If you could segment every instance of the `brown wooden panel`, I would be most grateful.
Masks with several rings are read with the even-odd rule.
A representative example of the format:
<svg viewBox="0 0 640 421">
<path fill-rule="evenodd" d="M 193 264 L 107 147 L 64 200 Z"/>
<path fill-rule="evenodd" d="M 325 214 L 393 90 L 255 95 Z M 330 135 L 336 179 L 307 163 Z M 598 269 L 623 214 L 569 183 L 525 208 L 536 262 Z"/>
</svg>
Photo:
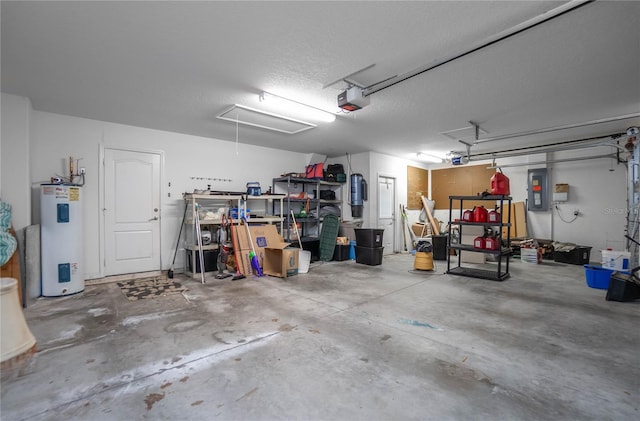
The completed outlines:
<svg viewBox="0 0 640 421">
<path fill-rule="evenodd" d="M 412 210 L 418 210 L 422 209 L 422 203 L 421 196 L 428 196 L 428 170 L 411 166 L 407 166 L 407 209 Z"/>
<path fill-rule="evenodd" d="M 486 190 L 490 190 L 490 180 L 496 169 L 489 169 L 484 165 L 477 165 L 475 166 L 464 166 L 432 170 L 431 173 L 431 181 L 432 199 L 435 200 L 435 209 L 449 209 L 449 196 L 474 196 Z M 486 205 L 486 201 L 464 201 L 464 208 L 471 208 L 474 206 Z"/>
</svg>

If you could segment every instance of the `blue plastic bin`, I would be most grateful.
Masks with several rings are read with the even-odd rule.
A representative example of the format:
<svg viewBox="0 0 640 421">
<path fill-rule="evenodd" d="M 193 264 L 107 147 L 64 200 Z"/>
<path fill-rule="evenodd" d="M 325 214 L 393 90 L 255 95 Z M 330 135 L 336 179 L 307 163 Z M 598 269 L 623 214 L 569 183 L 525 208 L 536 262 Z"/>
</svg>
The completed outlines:
<svg viewBox="0 0 640 421">
<path fill-rule="evenodd" d="M 586 282 L 589 287 L 597 289 L 608 289 L 610 281 L 611 276 L 614 270 L 598 266 L 590 265 L 584 265 L 585 270 Z"/>
</svg>

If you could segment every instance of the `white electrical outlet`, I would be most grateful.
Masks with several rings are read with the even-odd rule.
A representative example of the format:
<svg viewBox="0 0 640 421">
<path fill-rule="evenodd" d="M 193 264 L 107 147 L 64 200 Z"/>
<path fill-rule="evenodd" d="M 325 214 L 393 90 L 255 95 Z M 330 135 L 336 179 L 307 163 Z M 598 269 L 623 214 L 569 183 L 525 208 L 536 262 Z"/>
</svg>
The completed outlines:
<svg viewBox="0 0 640 421">
<path fill-rule="evenodd" d="M 557 193 L 559 192 L 554 192 L 553 195 L 553 201 L 556 202 L 566 202 L 568 199 L 568 194 L 567 192 L 563 192 Z"/>
</svg>

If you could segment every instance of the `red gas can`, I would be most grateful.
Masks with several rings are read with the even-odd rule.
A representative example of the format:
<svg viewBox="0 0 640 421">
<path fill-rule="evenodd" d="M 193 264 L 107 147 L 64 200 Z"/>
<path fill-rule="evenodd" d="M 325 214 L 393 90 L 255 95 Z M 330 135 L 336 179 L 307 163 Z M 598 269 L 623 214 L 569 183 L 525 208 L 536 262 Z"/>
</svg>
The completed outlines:
<svg viewBox="0 0 640 421">
<path fill-rule="evenodd" d="M 462 215 L 462 220 L 465 222 L 474 222 L 474 215 L 475 207 L 474 210 L 465 210 Z"/>
<path fill-rule="evenodd" d="M 488 214 L 488 212 L 484 206 L 479 206 L 474 209 L 473 214 L 473 221 L 475 222 L 479 222 L 484 223 L 482 222 L 487 222 Z"/>
<path fill-rule="evenodd" d="M 501 170 L 497 171 L 491 178 L 491 195 L 510 195 L 510 189 L 509 178 L 503 174 Z"/>
<path fill-rule="evenodd" d="M 481 249 L 485 249 L 485 238 L 483 237 L 476 237 L 473 244 L 474 248 Z"/>
<path fill-rule="evenodd" d="M 500 213 L 496 210 L 493 210 L 488 212 L 488 222 L 492 222 L 499 223 L 501 222 L 501 217 Z"/>
<path fill-rule="evenodd" d="M 498 250 L 500 247 L 500 241 L 498 238 L 494 237 L 489 237 L 485 239 L 485 243 L 484 248 L 488 250 Z"/>
</svg>

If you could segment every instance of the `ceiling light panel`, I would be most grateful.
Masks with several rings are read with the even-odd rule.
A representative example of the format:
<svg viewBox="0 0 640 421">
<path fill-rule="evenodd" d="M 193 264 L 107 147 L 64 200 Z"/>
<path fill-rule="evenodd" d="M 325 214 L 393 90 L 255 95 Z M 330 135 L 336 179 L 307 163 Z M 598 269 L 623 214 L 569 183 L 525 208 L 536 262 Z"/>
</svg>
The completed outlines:
<svg viewBox="0 0 640 421">
<path fill-rule="evenodd" d="M 246 125 L 287 134 L 295 134 L 317 127 L 315 124 L 263 111 L 234 103 L 234 106 L 218 115 L 217 118 L 235 123 Z"/>
<path fill-rule="evenodd" d="M 270 106 L 276 107 L 276 111 L 279 112 L 296 115 L 302 118 L 307 118 L 313 120 L 330 123 L 336 120 L 336 114 L 326 110 L 294 100 L 264 91 L 259 96 L 259 101 Z"/>
</svg>

